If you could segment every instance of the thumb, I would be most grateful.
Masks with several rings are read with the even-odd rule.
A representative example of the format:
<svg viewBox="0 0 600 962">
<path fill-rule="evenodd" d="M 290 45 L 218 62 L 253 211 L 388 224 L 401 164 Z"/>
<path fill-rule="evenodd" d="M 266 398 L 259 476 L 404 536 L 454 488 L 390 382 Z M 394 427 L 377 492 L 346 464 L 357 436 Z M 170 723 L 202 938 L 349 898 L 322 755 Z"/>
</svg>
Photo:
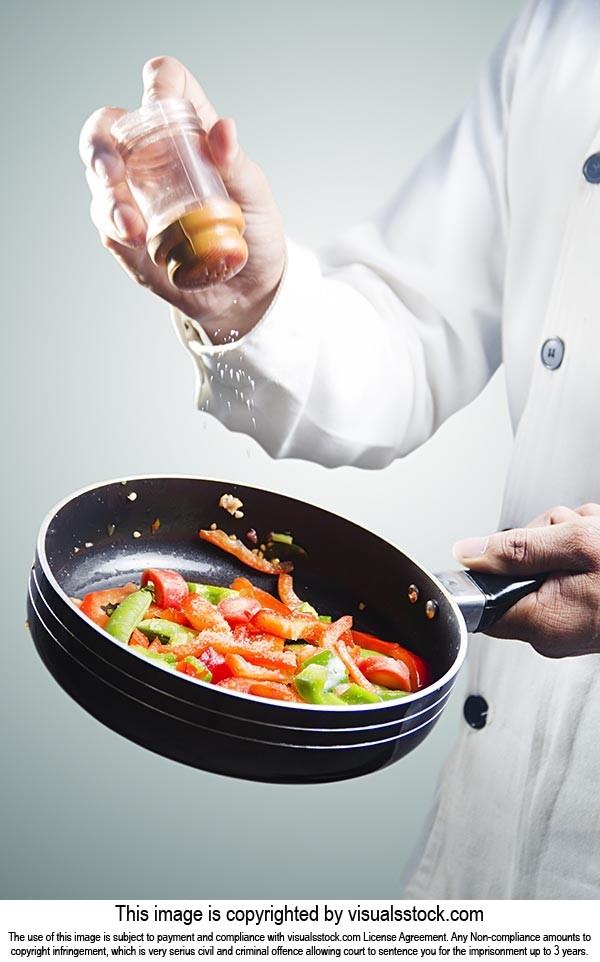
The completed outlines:
<svg viewBox="0 0 600 962">
<path fill-rule="evenodd" d="M 142 103 L 146 105 L 156 100 L 171 98 L 181 98 L 190 101 L 193 105 L 205 130 L 209 131 L 218 118 L 217 113 L 200 84 L 185 66 L 178 59 L 168 56 L 160 56 L 151 59 L 145 63 L 142 73 L 144 89 Z"/>
<path fill-rule="evenodd" d="M 527 574 L 561 571 L 588 571 L 598 563 L 598 547 L 595 543 L 594 533 L 578 522 L 566 522 L 559 524 L 533 528 L 519 528 L 496 533 L 486 538 L 469 538 L 459 541 L 454 545 L 453 554 L 460 563 L 473 570 L 502 574 L 522 573 Z"/>
</svg>

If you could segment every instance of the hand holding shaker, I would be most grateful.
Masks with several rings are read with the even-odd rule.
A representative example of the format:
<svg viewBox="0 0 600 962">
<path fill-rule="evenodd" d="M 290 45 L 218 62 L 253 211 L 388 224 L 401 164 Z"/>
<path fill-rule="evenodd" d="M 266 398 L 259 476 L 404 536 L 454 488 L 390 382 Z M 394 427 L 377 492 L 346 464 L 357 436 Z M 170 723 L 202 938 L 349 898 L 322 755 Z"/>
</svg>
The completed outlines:
<svg viewBox="0 0 600 962">
<path fill-rule="evenodd" d="M 239 272 L 247 262 L 248 250 L 243 236 L 244 220 L 240 207 L 231 199 L 212 160 L 206 134 L 192 104 L 185 100 L 175 98 L 154 101 L 134 112 L 125 115 L 114 124 L 112 130 L 125 166 L 126 179 L 147 226 L 147 250 L 154 263 L 165 268 L 174 287 L 184 291 L 199 291 L 231 278 Z"/>
</svg>

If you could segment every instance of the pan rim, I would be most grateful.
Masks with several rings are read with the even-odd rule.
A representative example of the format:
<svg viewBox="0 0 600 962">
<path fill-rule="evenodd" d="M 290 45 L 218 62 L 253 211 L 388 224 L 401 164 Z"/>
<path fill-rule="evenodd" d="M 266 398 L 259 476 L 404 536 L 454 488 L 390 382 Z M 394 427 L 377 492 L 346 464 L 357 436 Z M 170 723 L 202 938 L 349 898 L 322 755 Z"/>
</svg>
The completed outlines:
<svg viewBox="0 0 600 962">
<path fill-rule="evenodd" d="M 436 682 L 419 691 L 404 696 L 400 701 L 405 705 L 416 701 L 424 695 L 442 688 L 456 677 L 466 658 L 468 643 L 468 634 L 464 618 L 456 601 L 438 578 L 413 557 L 379 535 L 363 527 L 354 521 L 316 504 L 312 504 L 282 492 L 233 480 L 184 474 L 149 474 L 145 475 L 128 475 L 86 485 L 63 498 L 48 511 L 39 528 L 36 545 L 37 555 L 45 576 L 58 595 L 82 621 L 86 627 L 91 628 L 104 639 L 120 649 L 126 647 L 88 619 L 74 606 L 54 575 L 45 550 L 46 537 L 51 523 L 63 508 L 85 494 L 113 485 L 156 480 L 178 480 L 204 482 L 247 488 L 295 501 L 299 504 L 333 516 L 372 536 L 401 554 L 431 579 L 450 606 L 456 618 L 460 633 L 458 652 L 452 665 Z M 234 691 L 225 691 L 228 695 L 248 701 L 284 711 L 288 710 L 315 711 L 328 714 L 340 710 L 352 713 L 392 710 L 396 703 L 393 699 L 388 702 L 376 704 L 351 705 L 342 707 L 284 702 Z M 191 682 L 195 680 L 182 676 L 182 681 Z"/>
</svg>

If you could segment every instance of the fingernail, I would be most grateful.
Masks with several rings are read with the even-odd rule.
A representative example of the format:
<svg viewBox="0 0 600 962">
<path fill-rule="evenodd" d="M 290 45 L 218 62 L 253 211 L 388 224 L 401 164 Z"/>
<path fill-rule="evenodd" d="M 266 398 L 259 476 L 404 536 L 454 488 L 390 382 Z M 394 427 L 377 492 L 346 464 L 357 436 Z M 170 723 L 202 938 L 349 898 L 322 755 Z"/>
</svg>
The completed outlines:
<svg viewBox="0 0 600 962">
<path fill-rule="evenodd" d="M 453 545 L 453 554 L 456 560 L 462 562 L 469 559 L 473 559 L 479 557 L 485 553 L 488 543 L 489 538 L 476 537 L 459 540 Z"/>
<path fill-rule="evenodd" d="M 146 239 L 144 233 L 139 234 L 140 219 L 136 210 L 130 205 L 123 203 L 114 207 L 111 213 L 112 219 L 118 234 L 129 245 L 138 248 L 145 246 Z"/>
<path fill-rule="evenodd" d="M 125 239 L 128 237 L 127 220 L 125 214 L 117 205 L 112 212 L 112 219 L 116 229 L 120 236 Z"/>
<path fill-rule="evenodd" d="M 114 172 L 117 163 L 113 157 L 107 153 L 97 154 L 93 161 L 93 168 L 95 173 L 98 178 L 106 183 L 109 183 Z"/>
</svg>

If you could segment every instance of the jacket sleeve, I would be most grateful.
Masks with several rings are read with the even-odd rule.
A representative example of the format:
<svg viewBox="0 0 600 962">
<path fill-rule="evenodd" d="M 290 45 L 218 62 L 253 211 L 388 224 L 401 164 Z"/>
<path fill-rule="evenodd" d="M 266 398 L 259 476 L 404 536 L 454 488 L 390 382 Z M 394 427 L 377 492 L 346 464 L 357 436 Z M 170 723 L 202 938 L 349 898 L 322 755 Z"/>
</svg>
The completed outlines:
<svg viewBox="0 0 600 962">
<path fill-rule="evenodd" d="M 509 226 L 506 163 L 510 109 L 523 46 L 534 5 L 529 5 L 498 47 L 474 95 L 460 118 L 408 179 L 390 205 L 371 220 L 357 225 L 320 256 L 289 241 L 287 271 L 270 311 L 248 335 L 225 345 L 212 346 L 199 325 L 174 312 L 175 327 L 196 363 L 199 405 L 233 430 L 251 434 L 272 456 L 305 458 L 330 466 L 352 464 L 369 468 L 384 466 L 426 441 L 447 417 L 476 397 L 501 362 L 502 297 Z"/>
</svg>

